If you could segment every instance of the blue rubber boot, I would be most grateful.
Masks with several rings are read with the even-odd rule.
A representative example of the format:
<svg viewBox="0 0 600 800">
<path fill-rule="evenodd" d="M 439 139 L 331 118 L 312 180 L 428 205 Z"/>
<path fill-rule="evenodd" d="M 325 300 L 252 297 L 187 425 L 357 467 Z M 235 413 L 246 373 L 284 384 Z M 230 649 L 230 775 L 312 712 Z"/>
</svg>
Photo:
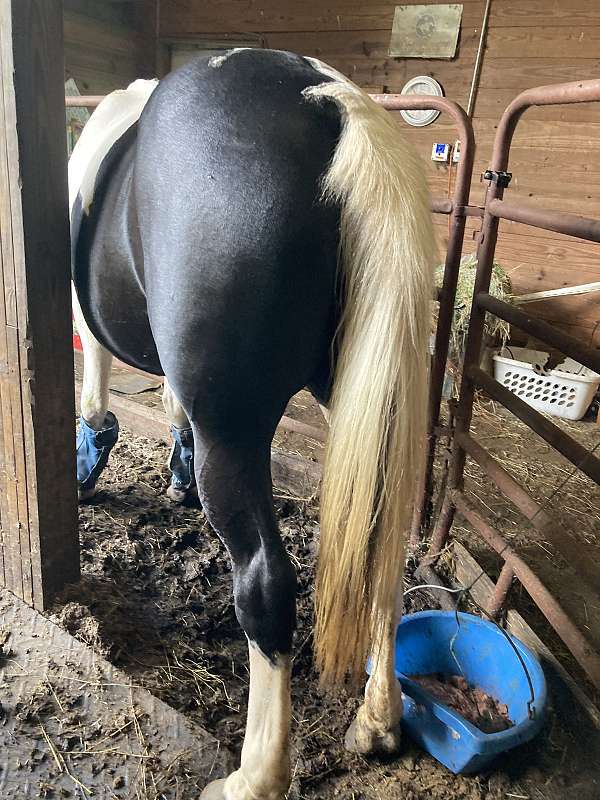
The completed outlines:
<svg viewBox="0 0 600 800">
<path fill-rule="evenodd" d="M 110 452 L 118 438 L 119 428 L 117 419 L 111 412 L 107 412 L 102 430 L 97 431 L 91 428 L 84 418 L 80 417 L 77 439 L 77 476 L 80 500 L 90 499 L 94 494 L 97 480 L 107 463 Z"/>
<path fill-rule="evenodd" d="M 192 428 L 178 428 L 171 425 L 171 432 L 173 443 L 167 467 L 171 470 L 171 483 L 167 491 L 168 497 L 175 502 L 183 502 L 191 489 L 195 488 L 194 459 L 194 444 Z"/>
</svg>

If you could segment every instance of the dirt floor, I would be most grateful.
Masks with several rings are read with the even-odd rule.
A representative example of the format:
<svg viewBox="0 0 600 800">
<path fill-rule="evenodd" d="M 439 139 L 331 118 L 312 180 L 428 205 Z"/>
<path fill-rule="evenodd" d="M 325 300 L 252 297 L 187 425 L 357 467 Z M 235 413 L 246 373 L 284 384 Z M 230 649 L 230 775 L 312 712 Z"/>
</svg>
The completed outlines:
<svg viewBox="0 0 600 800">
<path fill-rule="evenodd" d="M 248 679 L 246 646 L 234 615 L 229 567 L 224 549 L 205 522 L 201 510 L 174 506 L 165 499 L 167 446 L 123 432 L 102 479 L 102 488 L 94 502 L 80 509 L 83 583 L 69 591 L 55 611 L 53 619 L 159 697 L 200 725 L 237 755 L 242 743 Z M 543 733 L 536 740 L 503 757 L 493 771 L 474 777 L 454 776 L 408 741 L 400 757 L 387 761 L 368 760 L 344 752 L 343 737 L 360 700 L 342 693 L 327 697 L 318 688 L 311 653 L 313 569 L 318 542 L 318 505 L 311 499 L 300 500 L 278 495 L 276 501 L 282 534 L 299 576 L 298 625 L 293 683 L 293 784 L 288 798 L 368 800 L 488 800 L 557 800 L 577 796 L 578 800 L 597 800 L 600 796 L 600 751 L 592 733 L 551 713 Z M 310 423 L 318 422 L 318 413 L 302 395 L 292 413 Z M 512 542 L 545 552 L 530 540 L 530 532 L 514 524 Z M 420 592 L 412 593 L 410 611 L 436 605 L 430 596 Z M 597 499 L 582 490 L 575 513 L 593 503 L 598 513 Z M 598 547 L 597 538 L 581 525 L 576 534 L 590 546 Z M 292 433 L 282 436 L 291 451 L 304 447 Z M 469 473 L 487 502 L 488 489 L 476 474 Z M 499 430 L 497 421 L 484 419 L 490 437 Z M 459 525 L 458 535 L 469 540 L 468 529 Z M 310 445 L 316 459 L 320 447 L 316 442 Z M 495 506 L 496 516 L 507 517 L 505 511 Z M 522 442 L 524 456 L 528 442 Z"/>
</svg>

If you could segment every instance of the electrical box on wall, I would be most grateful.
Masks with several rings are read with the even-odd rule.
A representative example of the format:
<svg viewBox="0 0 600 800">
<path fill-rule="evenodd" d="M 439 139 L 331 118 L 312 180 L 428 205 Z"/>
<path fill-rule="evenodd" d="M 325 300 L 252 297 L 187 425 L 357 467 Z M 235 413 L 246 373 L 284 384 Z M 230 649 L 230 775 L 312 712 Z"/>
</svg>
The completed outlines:
<svg viewBox="0 0 600 800">
<path fill-rule="evenodd" d="M 449 159 L 450 153 L 450 144 L 444 143 L 434 143 L 432 148 L 432 152 L 431 157 L 433 161 L 447 163 Z"/>
</svg>

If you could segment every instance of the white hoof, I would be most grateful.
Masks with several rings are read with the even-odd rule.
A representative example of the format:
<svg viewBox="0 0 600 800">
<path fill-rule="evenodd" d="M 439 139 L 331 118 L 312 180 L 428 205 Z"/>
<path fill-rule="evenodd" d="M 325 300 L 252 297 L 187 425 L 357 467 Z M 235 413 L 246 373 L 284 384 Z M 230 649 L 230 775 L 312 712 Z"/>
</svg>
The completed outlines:
<svg viewBox="0 0 600 800">
<path fill-rule="evenodd" d="M 200 796 L 200 800 L 226 800 L 225 787 L 226 779 L 221 779 L 212 782 L 207 785 Z"/>
<path fill-rule="evenodd" d="M 178 489 L 171 485 L 169 485 L 166 493 L 169 499 L 173 502 L 177 504 L 182 504 L 185 500 L 187 496 L 187 491 L 185 490 Z"/>
<path fill-rule="evenodd" d="M 368 725 L 363 705 L 348 729 L 345 736 L 345 750 L 363 755 L 394 755 L 400 751 L 402 744 L 402 736 L 400 723 L 388 730 L 375 730 Z"/>
<path fill-rule="evenodd" d="M 179 504 L 183 504 L 187 502 L 193 504 L 198 502 L 198 493 L 197 488 L 195 485 L 189 489 L 185 490 L 175 488 L 171 485 L 168 486 L 166 493 L 169 499 L 174 503 Z"/>
<path fill-rule="evenodd" d="M 208 784 L 200 796 L 200 800 L 285 800 L 287 790 L 280 789 L 274 787 L 259 794 L 252 790 L 239 768 L 225 779 L 217 780 Z"/>
</svg>

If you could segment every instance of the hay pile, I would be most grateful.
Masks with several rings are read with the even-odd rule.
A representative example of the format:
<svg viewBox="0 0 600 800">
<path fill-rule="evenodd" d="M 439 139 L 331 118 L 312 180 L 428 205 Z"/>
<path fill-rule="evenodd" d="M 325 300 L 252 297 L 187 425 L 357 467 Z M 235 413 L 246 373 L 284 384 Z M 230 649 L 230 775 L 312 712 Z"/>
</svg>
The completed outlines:
<svg viewBox="0 0 600 800">
<path fill-rule="evenodd" d="M 461 262 L 454 307 L 454 314 L 450 344 L 450 357 L 461 363 L 464 355 L 477 266 L 477 259 L 475 254 L 463 256 Z M 510 280 L 504 269 L 498 264 L 494 262 L 493 266 L 489 293 L 501 300 L 510 302 L 512 289 Z M 510 329 L 509 323 L 492 315 L 487 315 L 484 330 L 489 340 L 497 340 L 498 346 L 504 346 L 509 335 Z M 439 285 L 443 279 L 444 266 L 440 265 L 436 271 L 436 278 Z"/>
</svg>

